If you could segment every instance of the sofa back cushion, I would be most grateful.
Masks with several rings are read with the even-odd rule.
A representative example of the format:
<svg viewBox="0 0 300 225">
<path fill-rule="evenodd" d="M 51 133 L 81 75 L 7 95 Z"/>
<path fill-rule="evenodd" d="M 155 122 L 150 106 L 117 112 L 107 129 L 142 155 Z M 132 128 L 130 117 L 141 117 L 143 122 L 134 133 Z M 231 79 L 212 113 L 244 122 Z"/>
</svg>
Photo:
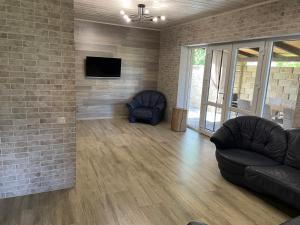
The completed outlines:
<svg viewBox="0 0 300 225">
<path fill-rule="evenodd" d="M 160 104 L 166 104 L 166 100 L 165 96 L 161 93 L 157 91 L 147 90 L 146 90 L 137 94 L 134 98 L 134 100 L 138 101 L 140 107 L 147 107 L 152 108 Z"/>
<path fill-rule="evenodd" d="M 264 155 L 278 162 L 283 162 L 284 160 L 287 148 L 287 138 L 286 131 L 282 127 L 277 124 L 265 119 L 257 117 L 251 116 L 243 116 L 227 121 L 222 125 L 231 133 L 232 137 L 230 142 L 233 143 L 235 148 L 243 149 L 256 152 Z"/>
<path fill-rule="evenodd" d="M 284 164 L 300 169 L 300 129 L 292 129 L 294 130 L 289 130 L 287 131 L 288 141 L 288 147 L 286 156 Z"/>
</svg>

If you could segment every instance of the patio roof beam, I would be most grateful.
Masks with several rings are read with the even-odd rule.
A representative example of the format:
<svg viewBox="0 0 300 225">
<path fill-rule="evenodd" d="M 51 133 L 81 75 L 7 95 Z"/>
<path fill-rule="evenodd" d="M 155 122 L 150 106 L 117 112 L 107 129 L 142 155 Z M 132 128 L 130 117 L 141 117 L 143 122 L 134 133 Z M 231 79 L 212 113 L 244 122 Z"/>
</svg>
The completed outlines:
<svg viewBox="0 0 300 225">
<path fill-rule="evenodd" d="M 280 57 L 283 56 L 277 53 L 273 52 L 273 56 L 278 57 Z M 259 53 L 259 48 L 252 48 L 252 50 L 257 51 L 255 52 Z"/>
<path fill-rule="evenodd" d="M 279 55 L 278 57 L 274 57 L 273 56 L 272 61 L 280 62 L 278 61 L 283 62 L 300 62 L 300 57 L 287 57 L 281 56 Z M 241 62 L 257 62 L 257 59 L 249 57 L 250 58 L 244 58 L 238 60 Z"/>
<path fill-rule="evenodd" d="M 282 42 L 275 42 L 274 45 L 279 48 L 290 53 L 300 56 L 300 49 L 286 43 Z"/>
<path fill-rule="evenodd" d="M 254 57 L 257 55 L 253 54 L 250 53 L 246 52 L 245 52 L 241 50 L 240 51 L 239 49 L 238 54 L 248 57 L 252 58 L 250 57 Z"/>
</svg>

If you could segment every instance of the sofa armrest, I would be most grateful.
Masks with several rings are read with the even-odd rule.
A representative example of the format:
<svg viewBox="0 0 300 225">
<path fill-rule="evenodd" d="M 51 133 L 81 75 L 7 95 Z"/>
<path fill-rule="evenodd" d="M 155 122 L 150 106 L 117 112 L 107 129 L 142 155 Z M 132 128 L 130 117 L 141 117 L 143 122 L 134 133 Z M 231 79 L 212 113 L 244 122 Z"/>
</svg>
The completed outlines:
<svg viewBox="0 0 300 225">
<path fill-rule="evenodd" d="M 221 128 L 216 131 L 210 139 L 210 141 L 214 143 L 218 149 L 225 149 L 235 147 L 235 144 L 234 139 L 230 131 L 227 127 L 223 126 Z"/>
</svg>

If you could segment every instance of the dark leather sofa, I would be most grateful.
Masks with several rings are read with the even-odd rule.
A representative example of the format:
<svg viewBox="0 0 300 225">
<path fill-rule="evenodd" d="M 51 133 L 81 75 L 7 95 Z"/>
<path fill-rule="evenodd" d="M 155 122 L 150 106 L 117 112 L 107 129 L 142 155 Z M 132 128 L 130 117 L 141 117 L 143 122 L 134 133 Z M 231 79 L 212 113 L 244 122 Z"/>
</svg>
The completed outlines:
<svg viewBox="0 0 300 225">
<path fill-rule="evenodd" d="M 262 118 L 247 116 L 229 120 L 211 137 L 211 141 L 216 145 L 216 156 L 221 174 L 224 178 L 233 183 L 239 185 L 249 188 L 257 192 L 274 197 L 300 210 L 300 129 L 285 130 L 277 124 Z"/>
<path fill-rule="evenodd" d="M 140 122 L 150 123 L 151 125 L 155 125 L 159 123 L 163 118 L 165 112 L 166 104 L 166 99 L 164 95 L 157 91 L 147 90 L 139 93 L 134 96 L 131 102 L 127 104 L 127 105 L 129 112 L 129 120 L 131 123 Z"/>
</svg>

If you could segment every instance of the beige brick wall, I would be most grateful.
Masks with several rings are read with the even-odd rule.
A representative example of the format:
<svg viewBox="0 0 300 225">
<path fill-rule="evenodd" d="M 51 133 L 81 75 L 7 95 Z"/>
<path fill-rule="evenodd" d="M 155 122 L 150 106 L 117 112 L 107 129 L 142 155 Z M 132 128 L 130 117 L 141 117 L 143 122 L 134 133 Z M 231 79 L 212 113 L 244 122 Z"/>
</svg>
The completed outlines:
<svg viewBox="0 0 300 225">
<path fill-rule="evenodd" d="M 0 0 L 0 198 L 16 196 L 71 187 L 75 182 L 75 90 L 73 21 L 73 0 Z"/>
<path fill-rule="evenodd" d="M 180 52 L 181 46 L 195 44 L 216 43 L 236 41 L 248 39 L 253 39 L 266 37 L 287 35 L 300 34 L 300 0 L 283 0 L 250 8 L 196 20 L 191 22 L 165 29 L 161 32 L 160 65 L 158 85 L 158 89 L 164 93 L 168 99 L 168 114 L 170 119 L 171 108 L 176 106 L 178 78 L 179 72 Z M 297 122 L 300 126 L 300 113 L 298 113 Z M 300 112 L 300 101 L 297 107 L 297 111 Z"/>
<path fill-rule="evenodd" d="M 299 87 L 300 72 L 298 68 L 288 67 L 272 67 L 270 74 L 268 87 L 267 98 L 280 99 L 284 107 L 295 108 L 296 104 L 298 91 Z M 234 85 L 234 93 L 239 93 L 240 99 L 252 101 L 254 84 L 255 84 L 257 66 L 248 66 L 244 63 L 237 65 L 237 67 Z"/>
</svg>

